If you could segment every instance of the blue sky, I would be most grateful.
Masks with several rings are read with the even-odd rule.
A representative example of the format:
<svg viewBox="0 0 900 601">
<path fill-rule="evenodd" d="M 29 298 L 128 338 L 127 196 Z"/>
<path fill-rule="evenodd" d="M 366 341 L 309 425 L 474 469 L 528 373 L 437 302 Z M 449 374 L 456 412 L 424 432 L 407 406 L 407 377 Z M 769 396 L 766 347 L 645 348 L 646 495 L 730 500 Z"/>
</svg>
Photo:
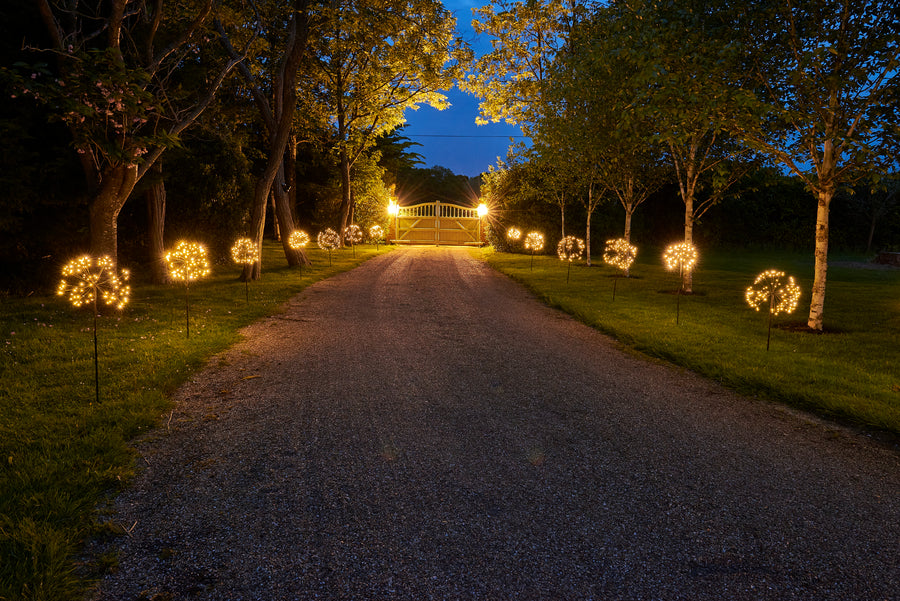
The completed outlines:
<svg viewBox="0 0 900 601">
<path fill-rule="evenodd" d="M 477 176 L 496 163 L 498 157 L 505 159 L 511 136 L 521 136 L 520 128 L 503 123 L 478 126 L 474 123 L 478 112 L 478 99 L 455 88 L 446 92 L 452 106 L 440 112 L 428 106 L 422 106 L 416 111 L 408 111 L 406 115 L 408 123 L 403 134 L 422 146 L 414 149 L 425 158 L 425 166 L 430 167 L 437 165 L 447 167 L 455 173 L 470 176 Z M 475 49 L 477 54 L 480 48 L 486 47 L 489 43 L 476 40 L 471 25 L 472 17 L 471 8 L 488 4 L 488 0 L 444 0 L 444 6 L 456 15 L 458 29 L 462 35 Z"/>
</svg>

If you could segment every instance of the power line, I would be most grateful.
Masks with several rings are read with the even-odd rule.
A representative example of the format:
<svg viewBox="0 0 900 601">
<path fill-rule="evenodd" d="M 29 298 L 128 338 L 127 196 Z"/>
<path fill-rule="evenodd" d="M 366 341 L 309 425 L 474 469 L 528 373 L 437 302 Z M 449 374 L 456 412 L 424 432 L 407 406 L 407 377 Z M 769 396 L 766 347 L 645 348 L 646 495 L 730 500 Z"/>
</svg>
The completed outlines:
<svg viewBox="0 0 900 601">
<path fill-rule="evenodd" d="M 402 136 L 407 138 L 422 137 L 431 137 L 454 138 L 526 138 L 529 136 L 519 135 L 478 135 L 448 134 L 413 134 L 403 133 Z"/>
</svg>

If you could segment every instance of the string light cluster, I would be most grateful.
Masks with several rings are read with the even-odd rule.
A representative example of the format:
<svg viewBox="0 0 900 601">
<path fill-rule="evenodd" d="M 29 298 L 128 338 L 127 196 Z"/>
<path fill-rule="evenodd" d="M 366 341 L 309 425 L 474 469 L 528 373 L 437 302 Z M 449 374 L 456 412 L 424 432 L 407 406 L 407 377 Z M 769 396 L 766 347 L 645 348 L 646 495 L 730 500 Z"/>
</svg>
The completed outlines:
<svg viewBox="0 0 900 601">
<path fill-rule="evenodd" d="M 247 265 L 251 265 L 257 262 L 259 257 L 258 248 L 250 238 L 245 237 L 237 240 L 231 250 L 232 258 L 235 263 Z"/>
<path fill-rule="evenodd" d="M 772 269 L 762 273 L 757 277 L 752 286 L 747 288 L 745 296 L 747 302 L 756 312 L 768 304 L 771 315 L 776 315 L 783 313 L 791 314 L 796 308 L 802 292 L 792 276 L 788 276 L 783 272 Z"/>
<path fill-rule="evenodd" d="M 507 238 L 512 242 L 516 242 L 520 240 L 522 236 L 522 231 L 515 227 L 510 227 L 507 231 Z"/>
<path fill-rule="evenodd" d="M 696 248 L 688 242 L 681 243 L 670 245 L 665 251 L 663 258 L 666 269 L 671 271 L 676 269 L 680 269 L 684 273 L 690 272 L 696 264 L 698 256 Z"/>
<path fill-rule="evenodd" d="M 526 237 L 524 245 L 525 249 L 534 252 L 538 252 L 544 249 L 544 239 L 543 235 L 537 232 L 531 232 Z"/>
<path fill-rule="evenodd" d="M 557 254 L 560 260 L 572 262 L 573 261 L 580 258 L 583 254 L 585 249 L 585 244 L 582 239 L 572 236 L 567 236 L 559 241 L 557 248 Z"/>
<path fill-rule="evenodd" d="M 165 260 L 168 266 L 169 275 L 173 280 L 189 282 L 195 281 L 210 274 L 210 266 L 205 247 L 198 243 L 180 241 L 174 250 L 166 253 Z"/>
<path fill-rule="evenodd" d="M 603 258 L 604 262 L 617 268 L 623 271 L 627 271 L 634 261 L 638 250 L 636 246 L 631 245 L 624 237 L 607 241 Z"/>
<path fill-rule="evenodd" d="M 297 250 L 305 247 L 310 241 L 309 235 L 305 232 L 300 230 L 294 230 L 290 235 L 288 239 L 288 244 L 292 249 Z"/>
<path fill-rule="evenodd" d="M 369 236 L 370 240 L 375 241 L 380 241 L 384 239 L 384 232 L 383 228 L 379 225 L 374 225 L 369 228 Z"/>
<path fill-rule="evenodd" d="M 345 241 L 349 243 L 353 246 L 357 245 L 361 243 L 363 239 L 363 233 L 361 229 L 358 225 L 353 224 L 348 226 L 344 228 L 344 237 Z"/>
<path fill-rule="evenodd" d="M 57 289 L 57 296 L 67 296 L 73 306 L 78 307 L 101 300 L 107 305 L 122 309 L 127 303 L 130 297 L 131 289 L 127 282 L 130 276 L 129 271 L 124 269 L 118 274 L 110 257 L 106 256 L 95 258 L 88 255 L 84 255 L 67 263 L 62 270 L 62 279 Z"/>
<path fill-rule="evenodd" d="M 333 250 L 339 248 L 340 244 L 340 238 L 336 231 L 330 228 L 327 228 L 318 234 L 317 239 L 318 247 L 324 250 Z"/>
</svg>

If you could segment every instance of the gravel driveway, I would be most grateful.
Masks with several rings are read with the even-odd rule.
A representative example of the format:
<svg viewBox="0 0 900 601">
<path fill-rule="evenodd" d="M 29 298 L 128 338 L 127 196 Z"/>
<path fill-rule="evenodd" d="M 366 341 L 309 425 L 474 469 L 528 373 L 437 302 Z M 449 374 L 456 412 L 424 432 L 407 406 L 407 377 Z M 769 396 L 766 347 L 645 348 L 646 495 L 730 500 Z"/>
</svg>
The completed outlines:
<svg viewBox="0 0 900 601">
<path fill-rule="evenodd" d="M 900 456 L 867 440 L 760 401 L 743 398 L 686 372 L 623 353 L 612 340 L 537 302 L 526 291 L 458 248 L 404 248 L 374 259 L 355 270 L 312 286 L 289 302 L 286 312 L 248 327 L 246 341 L 217 357 L 176 395 L 177 407 L 169 424 L 140 444 L 143 466 L 132 488 L 117 499 L 115 520 L 133 530 L 120 540 L 120 566 L 94 591 L 94 600 L 176 599 L 243 600 L 609 599 L 712 600 L 768 599 L 865 600 L 900 599 Z"/>
</svg>

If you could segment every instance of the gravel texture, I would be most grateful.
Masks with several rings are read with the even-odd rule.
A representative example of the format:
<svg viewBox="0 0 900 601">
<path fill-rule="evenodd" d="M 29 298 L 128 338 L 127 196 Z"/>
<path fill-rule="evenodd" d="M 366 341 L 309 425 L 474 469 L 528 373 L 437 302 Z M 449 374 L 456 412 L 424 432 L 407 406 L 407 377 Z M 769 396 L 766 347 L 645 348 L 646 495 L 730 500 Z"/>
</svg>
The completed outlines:
<svg viewBox="0 0 900 601">
<path fill-rule="evenodd" d="M 120 551 L 120 566 L 97 586 L 93 600 L 180 599 L 228 600 L 627 599 L 694 600 L 751 599 L 868 600 L 900 599 L 900 455 L 860 436 L 761 401 L 741 397 L 691 374 L 621 352 L 612 340 L 537 302 L 526 291 L 458 248 L 408 248 L 385 254 L 352 271 L 314 285 L 290 301 L 285 312 L 248 327 L 245 341 L 219 356 L 176 394 L 177 407 L 169 424 L 139 443 L 142 467 L 132 487 L 116 500 L 114 520 L 132 531 L 114 542 Z"/>
</svg>

